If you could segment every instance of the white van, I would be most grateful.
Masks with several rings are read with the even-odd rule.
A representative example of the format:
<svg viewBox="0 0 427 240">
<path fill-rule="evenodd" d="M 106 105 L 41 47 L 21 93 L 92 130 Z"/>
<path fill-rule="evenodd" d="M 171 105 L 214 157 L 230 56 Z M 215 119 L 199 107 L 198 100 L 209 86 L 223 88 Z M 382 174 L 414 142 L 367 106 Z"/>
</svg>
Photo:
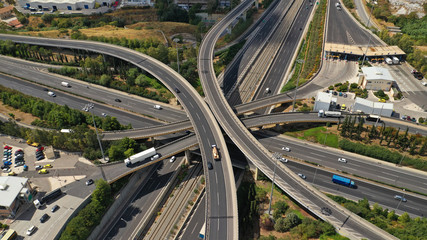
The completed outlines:
<svg viewBox="0 0 427 240">
<path fill-rule="evenodd" d="M 71 87 L 69 83 L 67 82 L 61 82 L 61 85 L 68 88 L 69 87 Z"/>
<path fill-rule="evenodd" d="M 151 161 L 152 161 L 156 160 L 160 158 L 160 154 L 155 154 L 155 155 L 151 157 Z"/>
<path fill-rule="evenodd" d="M 52 97 L 56 97 L 56 94 L 54 92 L 50 91 L 49 90 L 48 95 Z"/>
<path fill-rule="evenodd" d="M 34 225 L 32 226 L 28 229 L 26 233 L 28 236 L 32 235 L 32 233 L 38 228 L 36 227 Z"/>
<path fill-rule="evenodd" d="M 158 110 L 161 110 L 163 108 L 159 105 L 154 105 L 154 108 Z"/>
</svg>

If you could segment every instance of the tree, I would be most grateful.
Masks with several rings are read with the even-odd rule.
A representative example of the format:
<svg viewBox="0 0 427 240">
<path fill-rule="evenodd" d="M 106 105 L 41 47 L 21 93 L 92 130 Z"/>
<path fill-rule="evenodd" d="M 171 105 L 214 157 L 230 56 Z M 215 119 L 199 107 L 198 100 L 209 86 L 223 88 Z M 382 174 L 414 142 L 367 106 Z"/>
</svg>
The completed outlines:
<svg viewBox="0 0 427 240">
<path fill-rule="evenodd" d="M 112 80 L 110 76 L 105 74 L 101 75 L 101 76 L 99 81 L 101 85 L 106 86 L 110 86 L 111 80 Z"/>
<path fill-rule="evenodd" d="M 285 232 L 289 230 L 289 229 L 285 223 L 285 218 L 280 218 L 278 219 L 277 219 L 275 224 L 274 225 L 274 229 L 279 232 Z"/>
<path fill-rule="evenodd" d="M 102 206 L 107 207 L 111 202 L 112 201 L 111 197 L 111 187 L 105 180 L 101 179 L 100 179 L 95 182 L 96 186 L 96 188 L 94 192 L 92 194 L 92 201 L 99 202 Z"/>
<path fill-rule="evenodd" d="M 274 211 L 273 216 L 274 214 L 274 219 L 277 219 L 283 216 L 286 212 L 289 207 L 285 201 L 277 201 L 273 206 Z"/>
<path fill-rule="evenodd" d="M 403 213 L 399 218 L 398 216 L 398 220 L 399 222 L 404 224 L 410 222 L 411 219 L 410 218 L 409 214 L 407 212 Z"/>
</svg>

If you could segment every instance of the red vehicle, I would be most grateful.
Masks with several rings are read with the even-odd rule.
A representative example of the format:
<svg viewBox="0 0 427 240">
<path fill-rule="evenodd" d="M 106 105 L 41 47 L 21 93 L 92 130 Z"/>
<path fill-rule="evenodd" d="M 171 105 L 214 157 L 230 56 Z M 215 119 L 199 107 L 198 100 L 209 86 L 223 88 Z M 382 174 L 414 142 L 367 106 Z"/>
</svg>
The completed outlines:
<svg viewBox="0 0 427 240">
<path fill-rule="evenodd" d="M 43 151 L 44 149 L 45 148 L 41 146 L 37 148 L 36 152 Z"/>
<path fill-rule="evenodd" d="M 11 147 L 6 145 L 5 147 L 4 145 L 4 149 L 5 149 L 9 150 L 13 148 Z"/>
</svg>

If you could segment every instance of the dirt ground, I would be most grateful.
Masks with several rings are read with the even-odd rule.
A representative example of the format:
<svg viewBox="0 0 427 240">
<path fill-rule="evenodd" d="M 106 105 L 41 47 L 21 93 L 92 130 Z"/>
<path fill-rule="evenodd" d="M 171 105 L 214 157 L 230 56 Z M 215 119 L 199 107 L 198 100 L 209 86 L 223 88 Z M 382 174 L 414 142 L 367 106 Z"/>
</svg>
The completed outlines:
<svg viewBox="0 0 427 240">
<path fill-rule="evenodd" d="M 0 113 L 4 115 L 9 117 L 9 113 L 13 113 L 15 116 L 15 120 L 23 123 L 31 125 L 31 122 L 38 118 L 31 115 L 32 114 L 22 112 L 9 106 L 5 105 L 2 102 L 0 105 Z"/>
</svg>

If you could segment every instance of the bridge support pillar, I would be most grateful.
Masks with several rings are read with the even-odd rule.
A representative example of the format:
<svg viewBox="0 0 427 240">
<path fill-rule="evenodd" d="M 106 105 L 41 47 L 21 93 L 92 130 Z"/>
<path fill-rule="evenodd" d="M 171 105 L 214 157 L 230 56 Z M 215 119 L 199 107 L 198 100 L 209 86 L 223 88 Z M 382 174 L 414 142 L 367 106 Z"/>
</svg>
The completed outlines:
<svg viewBox="0 0 427 240">
<path fill-rule="evenodd" d="M 184 164 L 188 164 L 189 166 L 191 163 L 191 155 L 192 157 L 191 151 L 187 150 L 185 150 L 185 160 Z"/>
<path fill-rule="evenodd" d="M 257 180 L 258 178 L 258 170 L 259 172 L 258 168 L 255 168 L 254 175 L 254 179 Z"/>
<path fill-rule="evenodd" d="M 255 6 L 257 10 L 259 7 L 259 2 L 256 0 L 255 1 Z"/>
</svg>

